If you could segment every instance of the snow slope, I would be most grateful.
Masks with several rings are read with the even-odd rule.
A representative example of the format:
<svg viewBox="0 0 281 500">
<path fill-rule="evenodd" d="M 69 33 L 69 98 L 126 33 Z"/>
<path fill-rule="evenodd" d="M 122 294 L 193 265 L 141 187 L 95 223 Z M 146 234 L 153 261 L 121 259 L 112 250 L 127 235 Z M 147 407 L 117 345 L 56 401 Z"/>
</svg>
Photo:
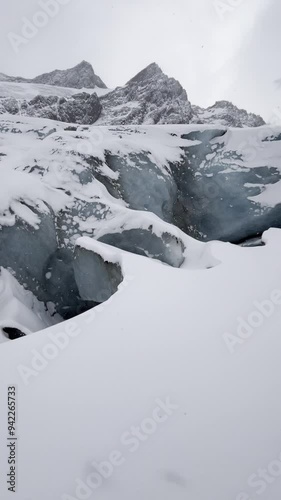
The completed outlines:
<svg viewBox="0 0 281 500">
<path fill-rule="evenodd" d="M 21 100 L 30 100 L 37 96 L 37 95 L 48 96 L 68 97 L 82 92 L 86 92 L 90 94 L 95 93 L 100 97 L 105 95 L 112 91 L 109 89 L 105 89 L 97 87 L 92 89 L 86 88 L 79 89 L 75 88 L 69 88 L 51 85 L 42 84 L 36 83 L 17 83 L 0 81 L 0 98 L 5 97 L 9 97 Z"/>
<path fill-rule="evenodd" d="M 98 308 L 66 323 L 2 346 L 0 352 L 1 376 L 0 436 L 3 452 L 0 459 L 1 470 L 6 471 L 7 412 L 5 395 L 8 385 L 16 385 L 18 394 L 17 449 L 18 458 L 17 477 L 18 491 L 12 496 L 17 500 L 37 498 L 41 500 L 132 500 L 214 500 L 253 500 L 257 498 L 279 500 L 281 489 L 281 432 L 280 427 L 281 411 L 280 392 L 281 388 L 280 337 L 281 303 L 280 262 L 281 230 L 271 230 L 264 237 L 265 247 L 246 249 L 219 242 L 208 243 L 204 250 L 221 262 L 211 269 L 174 269 L 154 261 L 117 250 L 125 277 L 123 285 L 111 299 Z M 256 327 L 248 327 L 248 335 L 238 337 L 239 316 L 246 322 L 259 323 Z M 255 316 L 262 301 L 275 300 L 264 315 Z M 224 338 L 227 332 L 238 339 L 231 351 Z M 0 482 L 0 496 L 5 500 L 10 499 L 5 482 Z M 104 464 L 101 470 L 99 463 L 113 461 L 113 466 Z M 84 244 L 91 246 L 89 239 Z"/>
</svg>

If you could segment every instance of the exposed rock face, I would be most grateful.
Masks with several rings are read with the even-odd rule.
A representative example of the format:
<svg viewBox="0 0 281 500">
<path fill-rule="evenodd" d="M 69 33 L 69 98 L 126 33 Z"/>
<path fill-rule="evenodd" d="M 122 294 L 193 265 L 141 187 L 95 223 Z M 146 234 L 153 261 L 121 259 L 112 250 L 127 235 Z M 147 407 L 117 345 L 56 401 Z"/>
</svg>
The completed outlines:
<svg viewBox="0 0 281 500">
<path fill-rule="evenodd" d="M 221 126 L 242 128 L 243 127 L 257 127 L 265 125 L 264 119 L 258 115 L 251 113 L 247 113 L 245 109 L 240 109 L 228 101 L 217 101 L 214 105 L 204 109 L 197 106 L 192 107 L 194 115 L 191 121 L 197 124 L 217 124 Z"/>
<path fill-rule="evenodd" d="M 185 124 L 189 123 L 204 124 L 216 124 L 229 127 L 257 127 L 265 124 L 264 120 L 259 116 L 238 108 L 229 101 L 221 101 L 206 109 L 191 105 L 186 92 L 178 81 L 165 75 L 157 64 L 153 63 L 139 73 L 124 86 L 116 89 L 101 98 L 103 109 L 99 124 L 111 125 L 144 124 Z"/>
<path fill-rule="evenodd" d="M 0 99 L 0 114 L 7 113 L 14 115 L 20 114 L 20 107 L 21 105 L 17 99 L 13 98 L 4 98 Z"/>
<path fill-rule="evenodd" d="M 0 73 L 0 81 L 20 83 L 34 83 L 64 87 L 75 88 L 79 89 L 86 88 L 93 88 L 97 87 L 105 89 L 107 87 L 98 75 L 96 75 L 91 64 L 83 60 L 81 63 L 72 68 L 65 70 L 57 70 L 37 76 L 33 79 L 27 79 L 19 77 L 13 77 Z"/>
<path fill-rule="evenodd" d="M 29 102 L 25 101 L 21 102 L 13 98 L 0 99 L 0 114 L 2 113 L 19 114 L 25 116 L 32 116 L 51 119 L 69 123 L 85 124 L 88 125 L 95 123 L 101 114 L 102 108 L 100 101 L 95 93 L 89 94 L 84 92 L 84 93 L 75 94 L 74 96 L 67 99 L 54 96 L 50 96 L 46 97 L 38 95 Z"/>
<path fill-rule="evenodd" d="M 189 123 L 192 116 L 192 109 L 185 90 L 176 80 L 165 75 L 157 65 L 153 63 L 142 71 L 127 83 L 124 87 L 120 87 L 103 97 L 101 99 L 103 110 L 100 123 L 109 125 L 132 124 L 154 124 Z"/>
</svg>

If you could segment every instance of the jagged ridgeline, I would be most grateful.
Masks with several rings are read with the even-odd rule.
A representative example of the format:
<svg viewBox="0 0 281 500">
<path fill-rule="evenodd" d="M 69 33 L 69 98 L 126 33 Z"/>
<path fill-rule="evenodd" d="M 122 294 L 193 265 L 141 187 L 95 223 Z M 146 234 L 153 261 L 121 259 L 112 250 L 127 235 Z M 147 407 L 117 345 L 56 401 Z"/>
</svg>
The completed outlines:
<svg viewBox="0 0 281 500">
<path fill-rule="evenodd" d="M 19 114 L 25 116 L 33 116 L 52 119 L 70 123 L 106 125 L 155 124 L 216 124 L 224 126 L 241 127 L 257 127 L 265 124 L 261 117 L 238 108 L 228 101 L 220 101 L 206 109 L 191 104 L 186 91 L 178 81 L 165 75 L 158 65 L 153 63 L 139 73 L 125 85 L 110 91 L 99 76 L 95 74 L 91 64 L 84 61 L 73 68 L 66 70 L 56 70 L 39 76 L 33 79 L 27 79 L 0 74 L 0 113 Z"/>
</svg>

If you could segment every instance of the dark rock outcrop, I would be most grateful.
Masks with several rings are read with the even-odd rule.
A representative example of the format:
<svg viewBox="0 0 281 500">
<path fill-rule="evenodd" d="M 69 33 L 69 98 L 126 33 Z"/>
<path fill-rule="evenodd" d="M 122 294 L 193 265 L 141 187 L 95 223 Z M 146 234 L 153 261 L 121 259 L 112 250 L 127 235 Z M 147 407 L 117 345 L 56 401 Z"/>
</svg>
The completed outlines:
<svg viewBox="0 0 281 500">
<path fill-rule="evenodd" d="M 73 123 L 90 125 L 96 122 L 100 115 L 102 110 L 102 106 L 96 93 L 90 94 L 84 92 L 84 93 L 75 94 L 74 96 L 67 99 L 54 96 L 49 96 L 47 97 L 39 95 L 34 98 L 29 102 L 25 101 L 20 102 L 13 98 L 0 99 L 0 113 L 20 114 L 23 116 L 32 116 L 60 121 L 68 123 Z"/>
</svg>

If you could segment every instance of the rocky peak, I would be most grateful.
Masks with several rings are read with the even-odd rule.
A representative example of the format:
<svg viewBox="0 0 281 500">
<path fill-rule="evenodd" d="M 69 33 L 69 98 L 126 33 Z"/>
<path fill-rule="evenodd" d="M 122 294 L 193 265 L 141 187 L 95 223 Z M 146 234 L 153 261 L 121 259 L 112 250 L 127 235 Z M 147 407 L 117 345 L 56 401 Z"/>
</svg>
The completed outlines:
<svg viewBox="0 0 281 500">
<path fill-rule="evenodd" d="M 225 100 L 219 100 L 221 101 L 216 101 L 213 105 L 207 108 L 208 109 L 221 108 L 238 109 L 234 104 L 229 101 Z"/>
<path fill-rule="evenodd" d="M 133 83 L 140 83 L 144 81 L 148 80 L 156 76 L 164 75 L 163 71 L 161 69 L 156 63 L 152 63 L 145 68 L 132 78 L 127 84 L 128 85 L 132 84 Z"/>
<path fill-rule="evenodd" d="M 52 72 L 43 74 L 39 76 L 32 80 L 34 84 L 35 83 L 45 84 L 65 87 L 76 88 L 80 89 L 83 88 L 92 88 L 96 87 L 103 88 L 107 88 L 104 83 L 98 75 L 96 75 L 90 63 L 83 61 L 81 63 L 72 68 L 65 70 L 56 70 Z"/>
<path fill-rule="evenodd" d="M 33 79 L 27 79 L 19 77 L 13 77 L 0 73 L 0 81 L 19 83 L 32 83 L 49 85 L 63 87 L 75 88 L 79 89 L 84 88 L 93 88 L 98 87 L 104 89 L 108 88 L 107 87 L 98 75 L 96 75 L 91 64 L 85 61 L 83 61 L 71 69 L 63 70 L 57 70 L 37 76 Z"/>
<path fill-rule="evenodd" d="M 191 105 L 188 99 L 186 92 L 178 81 L 165 75 L 156 63 L 152 63 L 130 80 L 124 87 L 120 87 L 100 98 L 104 109 L 99 124 L 149 124 L 189 123 L 192 115 Z"/>
</svg>

